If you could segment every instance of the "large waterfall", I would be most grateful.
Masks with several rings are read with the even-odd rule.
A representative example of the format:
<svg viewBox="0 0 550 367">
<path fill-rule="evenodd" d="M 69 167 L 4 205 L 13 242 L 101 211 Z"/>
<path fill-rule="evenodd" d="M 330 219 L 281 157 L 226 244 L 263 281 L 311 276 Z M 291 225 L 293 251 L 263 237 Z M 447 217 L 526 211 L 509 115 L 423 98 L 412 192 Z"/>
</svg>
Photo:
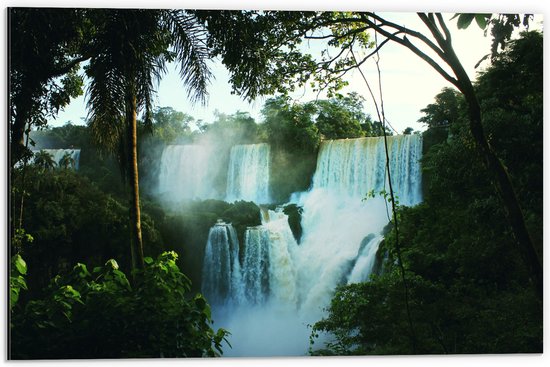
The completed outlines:
<svg viewBox="0 0 550 367">
<path fill-rule="evenodd" d="M 270 203 L 269 194 L 269 159 L 270 147 L 266 144 L 250 144 L 248 145 L 237 145 L 232 147 L 230 154 L 230 158 L 227 177 L 227 193 L 226 200 L 230 202 L 237 200 L 253 201 L 258 204 Z"/>
<path fill-rule="evenodd" d="M 278 355 L 302 355 L 307 353 L 309 332 L 306 326 L 320 319 L 337 285 L 368 280 L 374 266 L 378 248 L 383 239 L 382 230 L 389 220 L 391 210 L 380 191 L 388 189 L 388 176 L 385 169 L 386 160 L 384 138 L 361 138 L 327 141 L 322 143 L 310 191 L 292 194 L 292 203 L 302 208 L 301 224 L 303 233 L 299 245 L 295 240 L 290 229 L 287 216 L 280 210 L 262 210 L 262 226 L 248 228 L 243 240 L 244 255 L 241 270 L 241 286 L 233 288 L 234 294 L 226 297 L 236 301 L 228 308 L 214 308 L 220 326 L 231 330 L 233 348 L 226 351 L 227 356 Z M 414 205 L 421 201 L 421 181 L 420 162 L 423 140 L 417 135 L 387 137 L 392 186 L 401 204 Z M 232 159 L 242 158 L 245 154 L 239 151 Z M 367 197 L 370 191 L 377 194 L 373 197 Z M 204 279 L 211 276 L 204 273 Z"/>
</svg>

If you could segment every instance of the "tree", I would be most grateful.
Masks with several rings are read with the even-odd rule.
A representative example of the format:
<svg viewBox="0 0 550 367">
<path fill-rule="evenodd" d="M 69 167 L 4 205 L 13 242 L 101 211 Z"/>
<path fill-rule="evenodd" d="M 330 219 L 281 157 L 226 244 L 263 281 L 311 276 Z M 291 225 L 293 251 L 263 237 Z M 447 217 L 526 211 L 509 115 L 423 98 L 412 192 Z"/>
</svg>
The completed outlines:
<svg viewBox="0 0 550 367">
<path fill-rule="evenodd" d="M 173 142 L 189 134 L 191 130 L 189 125 L 194 121 L 193 117 L 185 113 L 175 110 L 171 107 L 159 107 L 154 112 L 152 117 L 153 119 L 153 134 L 157 136 L 162 141 L 168 144 Z"/>
<path fill-rule="evenodd" d="M 132 286 L 127 277 L 114 259 L 110 259 L 102 266 L 88 268 L 84 263 L 77 263 L 68 273 L 55 276 L 40 294 L 27 303 L 22 310 L 13 314 L 12 318 L 10 358 L 17 359 L 146 358 L 216 357 L 222 354 L 222 345 L 228 333 L 224 329 L 212 330 L 211 308 L 201 294 L 191 295 L 191 282 L 180 270 L 176 263 L 178 256 L 175 252 L 164 252 L 155 258 L 145 257 L 146 267 L 137 270 L 142 281 Z M 26 268 L 20 258 L 14 257 L 14 267 L 19 271 L 11 276 L 12 290 L 24 289 Z"/>
<path fill-rule="evenodd" d="M 82 94 L 83 81 L 78 72 L 80 63 L 91 56 L 85 48 L 86 41 L 93 32 L 93 26 L 86 17 L 94 10 L 41 8 L 9 8 L 9 42 L 10 46 L 9 59 L 10 133 L 12 166 L 24 156 L 25 145 L 24 136 L 32 127 L 45 126 L 48 117 L 55 117 L 59 110 L 68 104 L 70 99 Z"/>
<path fill-rule="evenodd" d="M 74 168 L 76 163 L 70 152 L 66 152 L 63 156 L 58 163 L 59 163 L 59 167 L 61 167 L 65 169 Z"/>
<path fill-rule="evenodd" d="M 206 62 L 209 55 L 204 43 L 205 32 L 192 15 L 180 10 L 111 10 L 102 11 L 99 21 L 98 32 L 91 47 L 94 55 L 86 69 L 87 74 L 91 80 L 88 90 L 89 124 L 96 142 L 119 154 L 119 161 L 130 185 L 130 220 L 132 224 L 131 248 L 134 267 L 144 267 L 140 212 L 137 143 L 137 114 L 143 110 L 145 125 L 152 124 L 152 100 L 155 84 L 165 71 L 167 61 L 177 61 L 180 68 L 180 74 L 190 97 L 194 100 L 204 100 L 207 85 L 210 75 Z"/>
<path fill-rule="evenodd" d="M 435 96 L 435 100 L 433 104 L 429 104 L 420 111 L 425 114 L 418 121 L 428 125 L 428 127 L 444 127 L 454 123 L 459 118 L 459 107 L 463 100 L 461 94 L 453 88 L 444 87 L 440 93 Z"/>
<path fill-rule="evenodd" d="M 313 336 L 320 331 L 329 332 L 334 338 L 315 354 L 500 353 L 522 352 L 541 353 L 543 344 L 543 304 L 530 284 L 530 271 L 523 261 L 505 220 L 505 212 L 481 162 L 470 131 L 466 105 L 460 104 L 455 122 L 449 126 L 453 138 L 432 146 L 423 156 L 422 162 L 426 187 L 423 203 L 414 207 L 402 207 L 398 210 L 403 261 L 407 270 L 411 310 L 417 341 L 417 351 L 410 348 L 406 335 L 407 330 L 405 310 L 395 258 L 396 253 L 392 245 L 395 233 L 388 234 L 378 254 L 378 260 L 386 256 L 382 274 L 373 275 L 369 282 L 344 286 L 337 290 L 324 318 L 313 326 Z M 543 135 L 542 34 L 531 32 L 510 43 L 510 47 L 495 58 L 491 66 L 479 75 L 474 85 L 482 103 L 483 123 L 497 155 L 507 166 L 526 216 L 537 250 L 542 254 L 543 240 L 542 176 L 543 168 Z M 524 75 L 523 83 L 517 83 L 518 75 Z M 441 130 L 435 125 L 428 130 Z"/>
<path fill-rule="evenodd" d="M 42 150 L 34 154 L 34 164 L 42 170 L 51 170 L 57 166 L 59 162 L 56 162 L 51 154 L 43 150 Z"/>
<path fill-rule="evenodd" d="M 314 102 L 317 108 L 317 116 L 315 120 L 317 126 L 320 132 L 326 139 L 353 138 L 364 136 L 362 124 L 370 124 L 370 117 L 365 114 L 363 110 L 363 103 L 364 99 L 354 92 L 345 96 L 338 94 L 335 97 L 328 100 L 322 100 Z"/>
</svg>

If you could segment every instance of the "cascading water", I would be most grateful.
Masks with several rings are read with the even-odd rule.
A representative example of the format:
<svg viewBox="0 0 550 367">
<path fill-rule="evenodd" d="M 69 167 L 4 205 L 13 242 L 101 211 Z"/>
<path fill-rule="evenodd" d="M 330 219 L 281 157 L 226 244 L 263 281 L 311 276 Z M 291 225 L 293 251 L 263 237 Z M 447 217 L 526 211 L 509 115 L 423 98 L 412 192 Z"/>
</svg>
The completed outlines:
<svg viewBox="0 0 550 367">
<path fill-rule="evenodd" d="M 220 220 L 210 229 L 206 247 L 203 265 L 203 272 L 202 292 L 213 305 L 220 305 L 232 300 L 233 297 L 239 297 L 239 290 L 242 286 L 240 265 L 239 260 L 239 244 L 236 232 L 232 225 L 223 222 Z"/>
<path fill-rule="evenodd" d="M 176 202 L 187 199 L 207 199 L 216 197 L 213 187 L 212 178 L 215 176 L 210 172 L 212 153 L 208 147 L 200 145 L 168 145 L 164 150 L 162 154 L 159 177 L 158 190 L 161 195 L 166 195 L 172 202 Z"/>
<path fill-rule="evenodd" d="M 79 166 L 80 152 L 82 151 L 79 149 L 44 149 L 40 150 L 33 150 L 33 153 L 36 153 L 40 151 L 43 151 L 51 155 L 53 159 L 58 166 L 66 165 L 75 169 L 78 170 Z"/>
<path fill-rule="evenodd" d="M 245 235 L 245 246 L 244 259 L 242 271 L 242 289 L 241 293 L 246 297 L 239 301 L 254 304 L 260 304 L 264 302 L 267 296 L 269 289 L 269 239 L 267 231 L 261 226 L 247 228 Z"/>
<path fill-rule="evenodd" d="M 376 258 L 376 254 L 380 244 L 384 238 L 382 235 L 376 235 L 369 238 L 368 236 L 361 244 L 361 248 L 356 261 L 352 270 L 348 277 L 348 284 L 367 281 L 374 268 Z"/>
<path fill-rule="evenodd" d="M 227 178 L 227 193 L 226 200 L 230 202 L 238 200 L 252 201 L 258 204 L 270 203 L 269 192 L 269 161 L 270 147 L 266 144 L 250 144 L 248 145 L 239 145 L 233 146 L 230 152 L 230 157 Z"/>
<path fill-rule="evenodd" d="M 386 161 L 384 139 L 376 137 L 364 138 L 326 141 L 321 144 L 317 167 L 313 180 L 313 189 L 325 188 L 339 195 L 364 197 L 371 189 L 378 193 L 389 188 L 386 172 Z M 422 138 L 418 135 L 402 135 L 387 137 L 390 166 L 393 188 L 399 197 L 400 203 L 404 205 L 413 205 L 421 202 L 420 167 L 419 162 L 422 152 Z"/>
<path fill-rule="evenodd" d="M 386 158 L 383 138 L 361 138 L 322 142 L 311 187 L 308 192 L 293 194 L 293 203 L 302 208 L 302 235 L 300 244 L 296 243 L 289 226 L 287 216 L 280 210 L 262 212 L 262 226 L 247 229 L 245 239 L 240 294 L 245 294 L 240 303 L 234 303 L 230 312 L 226 309 L 213 309 L 219 316 L 219 326 L 231 330 L 233 348 L 226 351 L 227 356 L 248 356 L 303 355 L 307 353 L 309 330 L 305 325 L 315 322 L 323 316 L 323 310 L 329 303 L 335 288 L 339 285 L 367 280 L 372 272 L 378 248 L 383 238 L 381 232 L 390 219 L 390 209 L 384 197 L 379 195 L 365 199 L 370 191 L 377 193 L 388 188 L 385 166 Z M 421 201 L 420 159 L 422 148 L 422 137 L 415 135 L 387 137 L 392 186 L 401 204 L 414 205 Z"/>
</svg>

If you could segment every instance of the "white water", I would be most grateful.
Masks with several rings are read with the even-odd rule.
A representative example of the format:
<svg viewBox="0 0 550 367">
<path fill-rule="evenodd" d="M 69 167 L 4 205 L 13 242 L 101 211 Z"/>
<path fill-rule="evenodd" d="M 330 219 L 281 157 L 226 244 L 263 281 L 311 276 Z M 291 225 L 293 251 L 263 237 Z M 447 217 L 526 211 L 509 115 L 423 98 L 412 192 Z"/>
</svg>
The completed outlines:
<svg viewBox="0 0 550 367">
<path fill-rule="evenodd" d="M 80 149 L 43 149 L 41 150 L 51 155 L 57 166 L 60 166 L 60 163 L 65 155 L 68 154 L 73 161 L 74 163 L 73 169 L 78 170 L 79 167 Z M 39 152 L 40 150 L 33 150 L 33 154 Z"/>
<path fill-rule="evenodd" d="M 246 230 L 245 237 L 245 248 L 242 275 L 242 284 L 243 288 L 241 292 L 245 296 L 244 299 L 239 299 L 240 303 L 261 304 L 265 301 L 269 287 L 269 239 L 267 231 L 262 226 L 251 227 Z"/>
<path fill-rule="evenodd" d="M 231 202 L 238 200 L 252 201 L 258 204 L 270 203 L 269 192 L 269 170 L 270 148 L 268 144 L 250 144 L 248 145 L 239 145 L 233 146 L 230 152 L 230 157 L 227 176 L 227 192 L 226 201 Z"/>
<path fill-rule="evenodd" d="M 376 255 L 379 246 L 383 239 L 384 239 L 382 235 L 375 235 L 371 240 L 366 243 L 366 245 L 359 254 L 357 261 L 354 266 L 348 278 L 347 284 L 363 282 L 368 280 L 370 275 L 373 271 L 374 265 L 375 265 Z"/>
<path fill-rule="evenodd" d="M 330 140 L 322 143 L 319 154 L 317 168 L 313 180 L 313 188 L 325 188 L 339 195 L 358 197 L 363 197 L 372 189 L 378 194 L 381 190 L 389 191 L 388 179 L 385 173 L 386 163 L 384 139 L 376 137 L 340 140 Z M 422 153 L 422 141 L 419 135 L 388 136 L 387 140 L 393 189 L 397 194 L 400 204 L 407 205 L 413 205 L 421 202 L 420 167 L 418 163 Z"/>
<path fill-rule="evenodd" d="M 293 202 L 303 209 L 301 223 L 303 231 L 301 243 L 297 244 L 290 229 L 287 216 L 280 211 L 262 212 L 262 226 L 249 229 L 245 239 L 245 258 L 242 268 L 242 294 L 247 295 L 238 302 L 214 308 L 215 327 L 225 327 L 231 331 L 232 349 L 225 348 L 225 356 L 286 356 L 307 354 L 309 330 L 307 326 L 321 319 L 336 287 L 341 284 L 368 280 L 374 266 L 376 254 L 382 238 L 381 231 L 388 222 L 390 209 L 386 200 L 380 195 L 363 200 L 372 189 L 375 193 L 388 188 L 385 166 L 384 142 L 382 138 L 363 138 L 322 142 L 311 190 L 307 192 L 293 194 Z M 419 159 L 422 149 L 421 137 L 413 136 L 388 137 L 388 146 L 393 187 L 402 204 L 413 205 L 421 202 L 420 169 Z"/>
<path fill-rule="evenodd" d="M 165 195 L 167 199 L 173 202 L 177 202 L 187 199 L 204 199 L 215 198 L 216 194 L 213 185 L 213 179 L 214 175 L 210 169 L 212 165 L 210 161 L 215 159 L 212 155 L 212 151 L 209 147 L 201 145 L 169 145 L 164 150 L 162 154 L 160 168 L 158 190 L 161 195 Z"/>
<path fill-rule="evenodd" d="M 232 297 L 239 295 L 238 289 L 242 286 L 240 264 L 238 260 L 239 256 L 239 244 L 235 230 L 231 224 L 227 224 L 219 220 L 210 230 L 206 247 L 203 268 L 203 272 L 202 293 L 214 304 L 221 304 L 231 301 Z"/>
</svg>

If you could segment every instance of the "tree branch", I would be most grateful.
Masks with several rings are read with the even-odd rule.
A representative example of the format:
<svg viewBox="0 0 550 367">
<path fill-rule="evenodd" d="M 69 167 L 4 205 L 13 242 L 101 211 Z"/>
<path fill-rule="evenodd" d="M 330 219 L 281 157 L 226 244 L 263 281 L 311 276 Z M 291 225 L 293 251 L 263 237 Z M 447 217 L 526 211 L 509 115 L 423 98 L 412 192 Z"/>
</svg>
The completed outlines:
<svg viewBox="0 0 550 367">
<path fill-rule="evenodd" d="M 72 60 L 67 64 L 56 69 L 52 70 L 51 78 L 52 77 L 53 78 L 61 76 L 64 74 L 68 73 L 72 68 L 78 64 L 91 58 L 92 54 L 86 54 Z"/>
<path fill-rule="evenodd" d="M 409 49 L 435 69 L 442 77 L 454 85 L 458 87 L 458 81 L 450 75 L 434 60 L 411 43 L 405 35 L 402 39 L 396 36 L 377 25 L 370 20 L 367 20 L 368 24 L 371 24 L 372 29 L 393 41 Z"/>
</svg>

